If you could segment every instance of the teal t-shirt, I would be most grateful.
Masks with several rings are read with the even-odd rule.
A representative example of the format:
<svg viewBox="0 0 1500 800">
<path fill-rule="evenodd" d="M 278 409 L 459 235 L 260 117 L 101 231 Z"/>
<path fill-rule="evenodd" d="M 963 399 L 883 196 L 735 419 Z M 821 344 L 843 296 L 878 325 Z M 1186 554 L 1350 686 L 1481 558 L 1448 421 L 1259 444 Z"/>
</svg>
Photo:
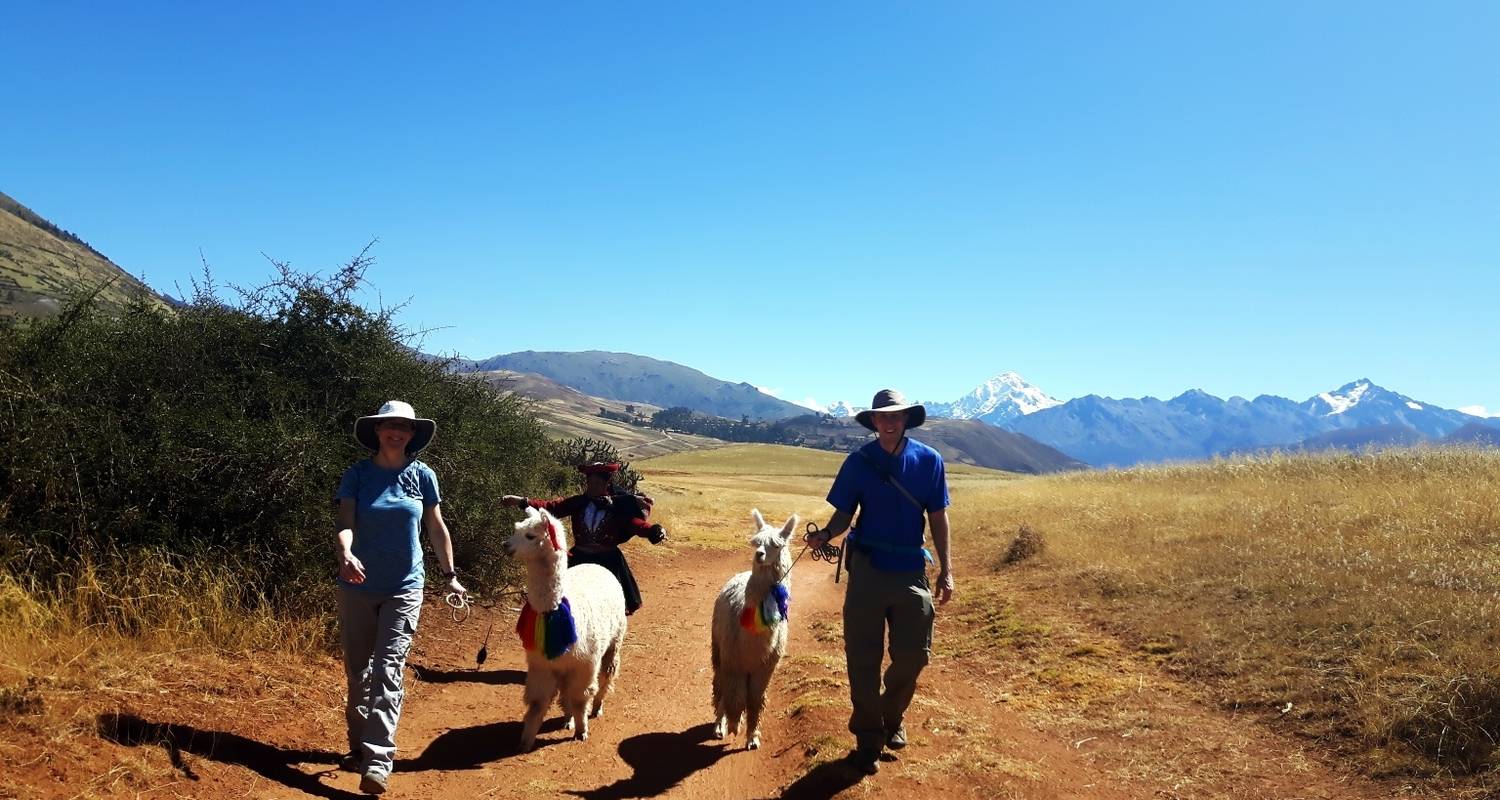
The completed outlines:
<svg viewBox="0 0 1500 800">
<path fill-rule="evenodd" d="M 420 538 L 422 516 L 425 508 L 438 505 L 440 498 L 436 474 L 423 462 L 414 460 L 397 470 L 383 469 L 368 458 L 351 466 L 343 475 L 335 497 L 340 500 L 347 498 L 354 501 L 355 515 L 352 551 L 363 565 L 366 577 L 363 584 L 340 583 L 350 588 L 371 592 L 394 593 L 422 587 L 424 583 L 423 559 Z"/>
</svg>

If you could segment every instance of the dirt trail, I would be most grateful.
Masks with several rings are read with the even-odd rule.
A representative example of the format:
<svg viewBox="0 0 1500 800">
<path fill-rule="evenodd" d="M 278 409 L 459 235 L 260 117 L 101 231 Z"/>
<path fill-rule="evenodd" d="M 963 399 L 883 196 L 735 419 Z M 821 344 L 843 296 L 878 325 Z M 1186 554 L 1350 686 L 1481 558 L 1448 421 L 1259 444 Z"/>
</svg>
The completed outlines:
<svg viewBox="0 0 1500 800">
<path fill-rule="evenodd" d="M 620 683 L 587 742 L 570 741 L 556 717 L 545 725 L 534 753 L 518 754 L 524 663 L 508 608 L 478 609 L 469 620 L 456 624 L 438 599 L 429 597 L 413 654 L 396 771 L 387 798 L 579 797 L 600 800 L 643 797 L 722 798 L 917 796 L 996 798 L 1070 798 L 1277 797 L 1366 798 L 1386 796 L 1376 787 L 1341 774 L 1253 722 L 1203 708 L 1166 690 L 1141 695 L 1141 715 L 1171 717 L 1172 725 L 1073 738 L 1066 730 L 1042 725 L 1009 702 L 1007 674 L 960 659 L 938 658 L 928 669 L 907 723 L 913 743 L 872 777 L 858 776 L 836 760 L 848 750 L 847 700 L 837 622 L 842 586 L 833 584 L 830 567 L 804 559 L 793 574 L 791 657 L 773 683 L 760 751 L 710 738 L 708 622 L 713 599 L 727 577 L 748 565 L 744 552 L 685 551 L 672 556 L 635 558 L 647 605 L 633 617 Z M 264 713 L 237 718 L 235 701 L 218 702 L 211 730 L 186 743 L 194 729 L 169 723 L 175 712 L 162 707 L 153 716 L 159 728 L 114 736 L 142 746 L 173 728 L 166 754 L 186 778 L 134 796 L 355 798 L 358 778 L 330 767 L 342 737 L 338 667 L 330 661 L 307 676 L 325 682 L 301 712 L 267 719 Z M 963 636 L 962 626 L 948 609 L 940 613 L 938 637 Z M 489 624 L 495 625 L 484 668 L 475 669 L 474 657 Z"/>
</svg>

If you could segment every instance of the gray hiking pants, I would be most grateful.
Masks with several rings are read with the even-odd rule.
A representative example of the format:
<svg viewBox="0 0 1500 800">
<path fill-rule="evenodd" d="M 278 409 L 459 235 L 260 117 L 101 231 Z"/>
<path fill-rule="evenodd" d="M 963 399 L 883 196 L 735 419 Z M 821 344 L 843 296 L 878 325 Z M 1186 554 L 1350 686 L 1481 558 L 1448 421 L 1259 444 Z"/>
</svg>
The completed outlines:
<svg viewBox="0 0 1500 800">
<path fill-rule="evenodd" d="M 928 662 L 932 638 L 934 609 L 925 571 L 889 572 L 876 569 L 857 547 L 848 548 L 848 584 L 843 605 L 845 650 L 852 708 L 849 726 L 860 750 L 880 753 L 888 734 L 899 727 L 915 692 L 918 676 Z M 885 671 L 883 692 L 880 672 L 888 625 L 890 665 Z"/>
<path fill-rule="evenodd" d="M 383 594 L 340 587 L 340 627 L 347 683 L 346 719 L 349 750 L 359 756 L 365 770 L 387 776 L 392 772 L 395 749 L 395 732 L 402 707 L 404 666 L 418 623 L 422 601 L 422 589 L 413 589 L 395 594 Z"/>
</svg>

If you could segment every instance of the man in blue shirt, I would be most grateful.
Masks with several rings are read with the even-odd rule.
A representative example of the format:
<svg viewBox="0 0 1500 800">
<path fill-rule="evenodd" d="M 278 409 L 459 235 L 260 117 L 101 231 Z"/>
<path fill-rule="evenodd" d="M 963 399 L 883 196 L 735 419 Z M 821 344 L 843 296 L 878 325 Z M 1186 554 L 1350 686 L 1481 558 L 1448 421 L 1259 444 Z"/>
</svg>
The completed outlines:
<svg viewBox="0 0 1500 800">
<path fill-rule="evenodd" d="M 859 518 L 846 543 L 849 580 L 843 608 L 845 649 L 852 708 L 849 728 L 857 740 L 850 761 L 865 774 L 876 774 L 882 748 L 901 749 L 907 742 L 902 719 L 915 691 L 917 678 L 929 659 L 934 616 L 933 595 L 927 580 L 923 527 L 930 525 L 940 571 L 936 592 L 940 603 L 949 602 L 954 591 L 946 510 L 949 503 L 943 460 L 933 448 L 907 437 L 905 432 L 925 422 L 925 407 L 908 403 L 899 392 L 887 388 L 876 394 L 870 409 L 855 418 L 878 438 L 847 456 L 826 499 L 836 510 L 826 527 L 808 539 L 815 548 L 846 531 L 859 508 Z M 888 624 L 891 662 L 884 675 L 883 691 L 880 671 Z"/>
</svg>

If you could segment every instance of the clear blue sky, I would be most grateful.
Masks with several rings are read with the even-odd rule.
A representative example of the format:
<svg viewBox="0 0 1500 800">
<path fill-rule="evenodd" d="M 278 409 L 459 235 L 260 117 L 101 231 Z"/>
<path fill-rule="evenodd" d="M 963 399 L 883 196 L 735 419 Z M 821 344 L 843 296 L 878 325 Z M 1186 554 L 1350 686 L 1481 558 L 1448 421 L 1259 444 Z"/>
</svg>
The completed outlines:
<svg viewBox="0 0 1500 800">
<path fill-rule="evenodd" d="M 9 6 L 0 25 L 0 188 L 169 293 L 199 272 L 200 251 L 222 280 L 253 284 L 271 274 L 262 252 L 305 268 L 330 268 L 378 237 L 369 277 L 387 302 L 409 300 L 402 321 L 430 331 L 424 349 L 481 357 L 518 350 L 615 349 L 663 358 L 801 398 L 867 400 L 876 388 L 892 384 L 921 399 L 952 400 L 996 372 L 1013 368 L 1053 395 L 1170 396 L 1192 387 L 1222 395 L 1272 393 L 1300 399 L 1361 377 L 1437 405 L 1500 407 L 1496 297 L 1500 295 L 1500 3 L 1010 3 L 991 2 L 288 4 L 36 3 Z"/>
</svg>

